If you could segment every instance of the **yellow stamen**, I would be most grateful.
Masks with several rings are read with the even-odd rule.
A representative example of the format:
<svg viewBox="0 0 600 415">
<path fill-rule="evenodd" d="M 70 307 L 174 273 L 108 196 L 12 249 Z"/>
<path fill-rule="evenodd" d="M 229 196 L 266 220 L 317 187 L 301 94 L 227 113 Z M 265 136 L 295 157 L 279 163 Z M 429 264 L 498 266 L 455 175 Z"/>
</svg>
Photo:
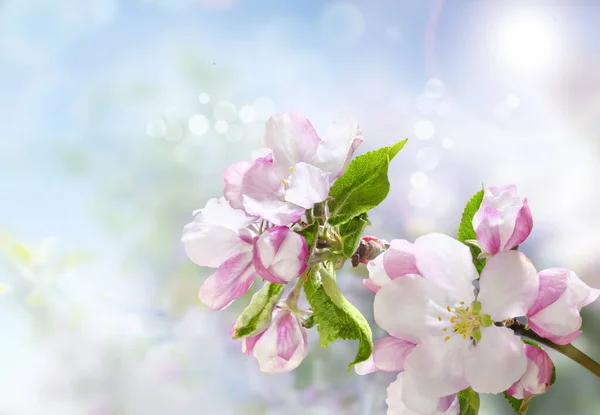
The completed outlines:
<svg viewBox="0 0 600 415">
<path fill-rule="evenodd" d="M 442 321 L 442 317 L 440 316 L 438 316 L 438 320 L 441 321 Z"/>
<path fill-rule="evenodd" d="M 450 336 L 446 336 L 444 339 L 444 341 L 448 341 L 450 338 Z"/>
<path fill-rule="evenodd" d="M 447 328 L 443 328 L 443 331 L 446 332 L 447 330 Z"/>
<path fill-rule="evenodd" d="M 294 170 L 294 166 L 290 166 L 289 169 L 290 172 L 293 172 Z"/>
<path fill-rule="evenodd" d="M 450 312 L 452 311 L 450 307 L 451 306 L 447 306 L 447 311 Z"/>
</svg>

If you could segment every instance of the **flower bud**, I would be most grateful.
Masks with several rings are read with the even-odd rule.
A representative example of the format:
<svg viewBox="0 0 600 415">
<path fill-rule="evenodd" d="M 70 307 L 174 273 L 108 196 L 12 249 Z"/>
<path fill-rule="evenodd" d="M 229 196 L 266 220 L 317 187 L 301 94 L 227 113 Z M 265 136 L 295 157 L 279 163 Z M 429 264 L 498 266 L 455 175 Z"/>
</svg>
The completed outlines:
<svg viewBox="0 0 600 415">
<path fill-rule="evenodd" d="M 292 371 L 300 365 L 308 353 L 308 344 L 306 331 L 302 326 L 299 317 L 292 311 L 288 309 L 276 309 L 270 326 L 262 333 L 257 336 L 244 339 L 243 351 L 248 354 L 252 353 L 259 363 L 260 371 L 271 373 L 280 373 Z"/>
<path fill-rule="evenodd" d="M 257 272 L 263 279 L 278 284 L 286 284 L 303 273 L 306 268 L 306 261 L 308 257 L 308 246 L 305 238 L 284 226 L 276 226 L 262 233 L 254 245 L 253 260 L 254 265 Z"/>
<path fill-rule="evenodd" d="M 530 234 L 533 224 L 533 220 L 526 199 L 521 199 L 517 194 L 516 185 L 507 185 L 509 186 L 491 187 L 485 190 L 483 200 L 473 219 L 473 226 L 476 232 L 477 239 L 485 253 L 493 255 L 503 251 L 509 250 L 522 243 Z"/>
<path fill-rule="evenodd" d="M 550 387 L 553 369 L 553 364 L 548 354 L 542 348 L 528 344 L 524 344 L 524 348 L 527 359 L 527 367 L 526 371 L 520 379 L 516 382 L 506 391 L 507 395 L 511 396 L 517 399 L 523 399 L 535 395 L 544 393 Z"/>
<path fill-rule="evenodd" d="M 561 345 L 568 344 L 579 336 L 582 322 L 580 314 L 581 308 L 596 300 L 600 294 L 600 290 L 592 288 L 579 279 L 575 273 L 567 269 L 554 268 L 539 272 L 540 285 L 537 297 L 535 302 L 528 312 L 528 323 L 532 330 L 541 336 Z"/>
<path fill-rule="evenodd" d="M 375 293 L 384 285 L 388 282 L 396 278 L 411 274 L 415 274 L 420 275 L 419 270 L 417 267 L 413 244 L 405 240 L 392 240 L 387 251 L 368 263 L 367 267 L 369 271 L 369 278 L 363 281 L 364 285 L 370 290 Z"/>
</svg>

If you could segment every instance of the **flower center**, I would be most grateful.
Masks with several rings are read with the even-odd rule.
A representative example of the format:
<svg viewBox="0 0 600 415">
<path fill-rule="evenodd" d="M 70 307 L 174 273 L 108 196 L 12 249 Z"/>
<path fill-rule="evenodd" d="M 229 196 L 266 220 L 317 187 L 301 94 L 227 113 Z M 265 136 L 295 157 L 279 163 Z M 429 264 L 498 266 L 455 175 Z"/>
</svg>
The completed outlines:
<svg viewBox="0 0 600 415">
<path fill-rule="evenodd" d="M 447 310 L 451 315 L 446 319 L 450 324 L 449 327 L 445 327 L 441 330 L 449 334 L 444 337 L 444 341 L 448 341 L 455 334 L 460 336 L 464 339 L 470 338 L 475 344 L 481 340 L 481 331 L 480 327 L 488 327 L 492 324 L 492 320 L 490 316 L 486 314 L 481 314 L 481 303 L 475 300 L 470 306 L 466 306 L 464 302 L 460 302 L 458 306 L 453 308 L 447 305 Z M 438 315 L 438 320 L 442 322 L 446 320 Z"/>
</svg>

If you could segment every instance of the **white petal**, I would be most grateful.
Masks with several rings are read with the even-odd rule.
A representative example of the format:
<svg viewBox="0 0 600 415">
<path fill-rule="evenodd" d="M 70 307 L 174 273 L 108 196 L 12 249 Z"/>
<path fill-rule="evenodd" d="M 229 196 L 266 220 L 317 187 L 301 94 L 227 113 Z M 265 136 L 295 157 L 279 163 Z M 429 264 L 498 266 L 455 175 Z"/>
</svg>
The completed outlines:
<svg viewBox="0 0 600 415">
<path fill-rule="evenodd" d="M 439 398 L 456 393 L 468 386 L 464 372 L 465 357 L 467 354 L 468 348 L 472 346 L 469 340 L 465 340 L 458 336 L 453 336 L 447 341 L 439 337 L 431 337 L 418 344 L 407 357 L 404 364 L 405 382 L 407 381 L 423 394 Z M 412 407 L 406 399 L 407 406 Z"/>
<path fill-rule="evenodd" d="M 227 200 L 223 197 L 218 199 L 214 198 L 209 200 L 205 208 L 201 210 L 203 216 L 206 221 L 215 225 L 219 225 L 232 230 L 233 231 L 244 228 L 256 220 L 257 219 L 246 215 L 244 211 L 240 209 L 233 209 Z"/>
<path fill-rule="evenodd" d="M 388 282 L 377 292 L 374 302 L 374 317 L 378 325 L 394 337 L 401 338 L 416 343 L 420 340 L 433 335 L 443 336 L 442 328 L 445 324 L 437 318 L 441 317 L 447 321 L 450 315 L 446 309 L 445 294 L 439 287 L 417 275 L 408 275 Z"/>
<path fill-rule="evenodd" d="M 286 177 L 289 173 L 289 168 L 295 166 L 297 163 L 310 160 L 316 151 L 319 142 L 319 138 L 310 121 L 298 113 L 292 112 L 272 116 L 267 122 L 263 142 L 265 146 L 273 150 L 273 154 L 274 166 L 278 174 L 282 177 Z"/>
<path fill-rule="evenodd" d="M 187 224 L 184 228 L 182 240 L 187 254 L 191 261 L 200 266 L 218 267 L 228 259 L 236 254 L 243 252 L 248 252 L 252 245 L 240 239 L 237 233 L 228 228 L 221 226 L 216 226 L 206 221 L 202 213 L 199 213 L 191 223 Z"/>
<path fill-rule="evenodd" d="M 468 247 L 462 243 L 446 235 L 433 233 L 421 237 L 416 240 L 414 245 L 417 266 L 423 277 L 432 282 L 445 291 L 449 298 L 459 301 L 472 302 L 474 298 L 474 292 L 473 281 L 479 277 L 476 269 L 472 261 L 472 256 Z"/>
<path fill-rule="evenodd" d="M 470 386 L 476 391 L 482 393 L 500 393 L 510 388 L 512 384 L 520 379 L 527 369 L 527 360 L 521 338 L 515 335 L 513 331 L 505 327 L 490 326 L 486 328 L 481 328 L 482 337 L 475 347 L 469 349 L 465 361 L 465 376 Z"/>
<path fill-rule="evenodd" d="M 488 259 L 486 265 L 481 274 L 480 285 L 480 290 L 478 298 L 482 305 L 482 312 L 490 315 L 494 321 L 501 321 L 506 319 L 525 315 L 535 301 L 538 293 L 539 279 L 535 268 L 523 253 L 511 250 L 500 253 Z"/>
<path fill-rule="evenodd" d="M 289 179 L 289 185 L 285 193 L 285 200 L 307 209 L 312 208 L 315 203 L 321 202 L 327 198 L 330 187 L 330 173 L 325 173 L 319 168 L 306 163 L 298 163 L 295 167 Z"/>
<path fill-rule="evenodd" d="M 243 194 L 244 206 L 249 214 L 258 216 L 276 225 L 285 226 L 298 220 L 304 213 L 305 209 L 292 203 L 273 198 L 258 200 Z"/>
<path fill-rule="evenodd" d="M 381 254 L 371 261 L 367 262 L 367 269 L 369 273 L 369 279 L 372 284 L 369 285 L 372 287 L 376 287 L 378 289 L 387 283 L 391 280 L 387 274 L 384 265 L 384 254 Z"/>
<path fill-rule="evenodd" d="M 354 151 L 362 141 L 358 131 L 358 123 L 353 117 L 347 117 L 336 121 L 328 125 L 312 160 L 312 164 L 316 165 L 326 172 L 332 173 L 333 178 L 342 174 L 347 163 L 352 156 Z"/>
<path fill-rule="evenodd" d="M 390 384 L 387 390 L 387 397 L 386 402 L 388 406 L 387 415 L 420 415 L 437 414 L 437 409 L 439 405 L 439 399 L 434 397 L 424 396 L 419 393 L 420 391 L 414 391 L 408 390 L 404 391 L 407 387 L 410 388 L 410 384 L 405 385 L 403 373 L 399 373 L 396 380 Z M 407 408 L 402 398 L 404 393 L 409 393 L 411 396 L 411 401 L 418 401 L 418 407 L 428 409 L 433 408 L 432 411 L 423 412 L 414 410 Z"/>
</svg>

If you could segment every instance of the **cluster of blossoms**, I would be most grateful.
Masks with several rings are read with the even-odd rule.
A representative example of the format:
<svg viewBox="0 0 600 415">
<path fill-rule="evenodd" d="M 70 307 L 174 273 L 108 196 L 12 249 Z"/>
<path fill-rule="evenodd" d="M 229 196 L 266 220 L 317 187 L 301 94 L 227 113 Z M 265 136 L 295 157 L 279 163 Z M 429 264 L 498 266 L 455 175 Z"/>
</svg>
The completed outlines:
<svg viewBox="0 0 600 415">
<path fill-rule="evenodd" d="M 486 188 L 481 205 L 471 221 L 478 240 L 467 242 L 481 249 L 478 259 L 486 262 L 479 274 L 468 246 L 450 237 L 435 233 L 420 237 L 413 243 L 403 240 L 391 240 L 387 251 L 368 263 L 369 279 L 365 280 L 365 286 L 374 293 L 374 314 L 377 324 L 390 335 L 375 342 L 371 359 L 356 366 L 357 373 L 364 374 L 376 371 L 401 372 L 388 389 L 388 415 L 413 414 L 459 414 L 457 393 L 469 387 L 480 393 L 505 393 L 518 400 L 545 392 L 551 383 L 553 364 L 544 350 L 534 345 L 526 343 L 511 329 L 517 321 L 527 321 L 527 326 L 541 337 L 559 345 L 568 344 L 580 334 L 581 322 L 580 309 L 599 298 L 600 291 L 589 287 L 572 271 L 565 269 L 550 269 L 537 272 L 530 260 L 522 253 L 514 249 L 528 237 L 534 223 L 526 201 L 518 197 L 515 186 Z"/>
<path fill-rule="evenodd" d="M 305 272 L 309 258 L 309 249 L 305 237 L 298 233 L 306 222 L 307 211 L 317 204 L 326 200 L 333 182 L 342 175 L 356 148 L 362 141 L 356 122 L 349 119 L 331 124 L 322 136 L 318 136 L 310 122 L 295 112 L 272 116 L 267 122 L 263 142 L 265 148 L 255 151 L 252 161 L 242 161 L 228 167 L 224 173 L 224 197 L 209 200 L 204 208 L 194 212 L 195 220 L 185 226 L 182 240 L 189 258 L 197 265 L 218 268 L 206 280 L 199 291 L 200 300 L 212 310 L 221 310 L 246 293 L 258 277 L 270 284 L 284 285 L 296 280 Z M 243 335 L 243 352 L 254 355 L 264 372 L 285 372 L 295 369 L 307 355 L 307 337 L 303 322 L 309 312 L 298 308 L 297 300 L 301 286 L 297 285 L 289 291 L 286 297 L 277 303 L 264 323 Z M 235 338 L 236 327 L 231 331 Z"/>
</svg>

